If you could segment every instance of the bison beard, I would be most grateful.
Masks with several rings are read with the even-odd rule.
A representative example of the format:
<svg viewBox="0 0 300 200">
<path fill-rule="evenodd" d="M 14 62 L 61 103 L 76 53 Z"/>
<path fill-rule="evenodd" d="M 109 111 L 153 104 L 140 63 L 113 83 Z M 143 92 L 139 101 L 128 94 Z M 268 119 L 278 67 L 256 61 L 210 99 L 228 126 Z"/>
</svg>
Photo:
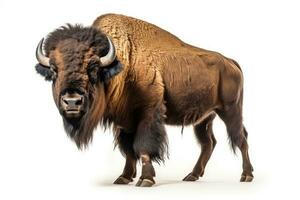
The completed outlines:
<svg viewBox="0 0 300 200">
<path fill-rule="evenodd" d="M 80 119 L 67 119 L 63 117 L 63 121 L 65 130 L 68 135 L 71 139 L 75 141 L 76 144 L 79 149 L 82 149 L 82 147 L 87 147 L 87 146 L 92 139 L 92 134 L 95 127 L 91 125 L 91 120 L 89 120 L 89 114 L 87 113 Z"/>
<path fill-rule="evenodd" d="M 93 133 L 94 130 L 97 126 L 98 125 L 102 115 L 103 115 L 105 107 L 105 100 L 103 97 L 100 102 L 99 98 L 104 96 L 103 95 L 103 88 L 102 90 L 103 85 L 99 84 L 95 86 L 91 85 L 89 91 L 90 89 L 89 99 L 90 107 L 88 104 L 86 113 L 79 119 L 78 118 L 72 119 L 68 119 L 64 117 L 63 118 L 64 127 L 67 134 L 76 144 L 79 149 L 86 148 L 91 141 L 92 141 Z"/>
</svg>

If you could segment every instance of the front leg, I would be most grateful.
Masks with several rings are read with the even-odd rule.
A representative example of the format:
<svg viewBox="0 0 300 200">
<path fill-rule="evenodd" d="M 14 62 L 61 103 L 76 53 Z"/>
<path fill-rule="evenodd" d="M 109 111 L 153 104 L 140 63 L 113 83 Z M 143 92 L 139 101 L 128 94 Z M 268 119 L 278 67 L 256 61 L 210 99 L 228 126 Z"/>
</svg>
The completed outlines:
<svg viewBox="0 0 300 200">
<path fill-rule="evenodd" d="M 132 155 L 128 154 L 127 156 L 126 154 L 126 161 L 125 166 L 123 172 L 114 182 L 114 184 L 127 184 L 133 181 L 133 177 L 134 179 L 136 176 L 136 157 L 135 159 Z"/>
<path fill-rule="evenodd" d="M 139 180 L 136 185 L 137 186 L 145 187 L 149 187 L 155 184 L 154 177 L 155 177 L 155 173 L 154 169 L 152 165 L 152 161 L 160 162 L 164 160 L 164 157 L 167 150 L 167 139 L 164 125 L 163 124 L 163 109 L 157 109 L 152 112 L 150 111 L 144 113 L 148 113 L 139 123 L 134 141 L 133 146 L 136 156 L 137 154 L 140 159 L 141 157 L 142 165 L 142 173 Z"/>
<path fill-rule="evenodd" d="M 123 129 L 118 129 L 115 133 L 115 143 L 119 148 L 122 154 L 126 156 L 126 161 L 125 166 L 123 172 L 114 182 L 114 184 L 127 184 L 133 181 L 133 178 L 137 177 L 136 176 L 136 165 L 137 157 L 133 149 L 134 134 L 129 132 L 127 132 Z"/>
<path fill-rule="evenodd" d="M 150 157 L 147 153 L 143 153 L 140 155 L 142 162 L 142 172 L 141 176 L 136 185 L 136 186 L 145 187 L 150 187 L 155 184 L 154 178 L 152 177 L 155 177 L 155 171 L 151 161 Z"/>
</svg>

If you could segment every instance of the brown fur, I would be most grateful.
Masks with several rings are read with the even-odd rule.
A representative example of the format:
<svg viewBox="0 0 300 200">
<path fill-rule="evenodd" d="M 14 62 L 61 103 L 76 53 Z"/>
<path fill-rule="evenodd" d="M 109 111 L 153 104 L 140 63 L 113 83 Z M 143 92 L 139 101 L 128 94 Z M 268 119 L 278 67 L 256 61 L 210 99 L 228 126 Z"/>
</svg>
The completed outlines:
<svg viewBox="0 0 300 200">
<path fill-rule="evenodd" d="M 165 106 L 167 107 L 165 123 L 175 125 L 183 125 L 194 124 L 201 121 L 212 112 L 225 108 L 227 104 L 237 102 L 243 87 L 243 79 L 242 74 L 236 62 L 221 55 L 221 54 L 203 49 L 194 47 L 183 42 L 176 37 L 164 30 L 156 26 L 140 20 L 120 15 L 109 14 L 101 16 L 93 23 L 93 27 L 97 28 L 112 38 L 117 49 L 118 56 L 125 69 L 123 73 L 111 80 L 108 91 L 112 91 L 108 107 L 107 112 L 118 113 L 114 118 L 127 118 L 133 113 L 128 111 L 128 96 L 136 96 L 137 90 L 147 98 L 146 106 L 161 104 L 165 101 Z M 137 99 L 130 99 L 130 104 L 137 105 Z M 133 88 L 124 87 L 124 80 L 128 81 L 127 87 L 132 84 Z M 124 121 L 124 124 L 118 124 L 125 127 L 131 122 Z M 120 116 L 119 113 L 123 113 L 129 116 Z M 125 108 L 128 112 L 123 112 Z"/>
<path fill-rule="evenodd" d="M 199 119 L 218 108 L 222 108 L 223 104 L 234 100 L 239 92 L 242 88 L 242 75 L 240 70 L 232 64 L 230 60 L 217 53 L 193 47 L 184 43 L 174 36 L 167 32 L 155 26 L 139 20 L 120 15 L 110 15 L 100 16 L 92 25 L 108 35 L 112 38 L 117 49 L 118 57 L 123 64 L 125 69 L 123 73 L 111 80 L 111 87 L 118 87 L 107 91 L 113 91 L 113 97 L 109 102 L 112 106 L 108 107 L 123 109 L 118 104 L 126 105 L 124 95 L 136 92 L 136 87 L 142 94 L 147 95 L 147 105 L 154 105 L 165 100 L 167 107 L 167 117 L 166 122 L 172 124 L 189 124 L 194 123 Z M 132 82 L 135 89 L 124 90 L 124 79 Z M 112 112 L 121 113 L 116 110 Z M 239 84 L 238 88 L 234 87 Z"/>
</svg>

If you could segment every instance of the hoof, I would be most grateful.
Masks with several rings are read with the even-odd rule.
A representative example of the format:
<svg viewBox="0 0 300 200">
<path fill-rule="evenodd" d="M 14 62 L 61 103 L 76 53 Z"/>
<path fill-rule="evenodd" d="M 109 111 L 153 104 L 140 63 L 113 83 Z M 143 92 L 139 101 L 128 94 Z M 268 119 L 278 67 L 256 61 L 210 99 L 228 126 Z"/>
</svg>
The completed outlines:
<svg viewBox="0 0 300 200">
<path fill-rule="evenodd" d="M 155 182 L 151 180 L 147 179 L 139 179 L 139 180 L 136 184 L 136 186 L 141 187 L 150 187 L 155 184 Z"/>
<path fill-rule="evenodd" d="M 195 181 L 199 179 L 200 178 L 193 175 L 192 174 L 192 173 L 188 174 L 183 180 L 184 181 Z"/>
<path fill-rule="evenodd" d="M 114 184 L 127 184 L 133 181 L 131 178 L 131 180 L 126 178 L 122 176 L 118 177 L 114 182 Z"/>
<path fill-rule="evenodd" d="M 241 182 L 251 182 L 253 179 L 254 178 L 253 175 L 242 175 L 240 181 Z"/>
</svg>

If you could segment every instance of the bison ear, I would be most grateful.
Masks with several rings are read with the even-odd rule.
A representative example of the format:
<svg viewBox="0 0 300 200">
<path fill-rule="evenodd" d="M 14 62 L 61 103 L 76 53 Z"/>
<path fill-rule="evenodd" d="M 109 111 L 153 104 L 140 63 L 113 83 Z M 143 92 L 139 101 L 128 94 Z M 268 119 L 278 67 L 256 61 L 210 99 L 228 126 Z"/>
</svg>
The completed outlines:
<svg viewBox="0 0 300 200">
<path fill-rule="evenodd" d="M 54 75 L 52 70 L 48 67 L 46 67 L 40 64 L 36 64 L 35 68 L 38 73 L 44 77 L 45 77 L 45 80 L 50 81 L 52 80 L 53 75 Z"/>
<path fill-rule="evenodd" d="M 100 69 L 100 80 L 105 82 L 107 81 L 119 73 L 123 70 L 123 67 L 121 63 L 116 59 L 115 60 L 112 64 L 111 64 L 108 66 L 104 68 L 103 67 L 101 71 Z"/>
</svg>

